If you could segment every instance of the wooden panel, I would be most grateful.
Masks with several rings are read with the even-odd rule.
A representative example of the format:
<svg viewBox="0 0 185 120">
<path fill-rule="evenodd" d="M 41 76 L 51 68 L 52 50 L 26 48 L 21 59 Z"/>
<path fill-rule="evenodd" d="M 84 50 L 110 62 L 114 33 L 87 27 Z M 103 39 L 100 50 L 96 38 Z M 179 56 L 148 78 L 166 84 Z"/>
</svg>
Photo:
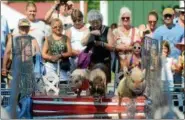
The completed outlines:
<svg viewBox="0 0 185 120">
<path fill-rule="evenodd" d="M 144 4 L 143 3 L 145 2 L 141 1 L 135 1 L 133 5 L 132 18 L 133 16 L 132 20 L 133 18 L 132 23 L 133 25 L 137 27 L 138 26 L 144 22 L 146 18 L 145 19 L 144 10 Z"/>
<path fill-rule="evenodd" d="M 159 20 L 158 25 L 162 24 L 163 23 L 162 16 L 163 7 L 171 6 L 172 8 L 174 5 L 178 5 L 180 3 L 177 1 L 162 0 L 160 1 L 148 1 L 142 0 L 138 1 L 134 0 L 136 1 L 109 1 L 109 10 L 108 8 L 109 19 L 108 21 L 109 25 L 114 22 L 116 22 L 117 24 L 120 9 L 124 6 L 129 7 L 132 12 L 133 15 L 131 16 L 133 17 L 132 22 L 134 26 L 137 26 L 141 24 L 146 24 L 147 22 L 147 18 L 148 14 L 150 11 L 155 9 L 156 11 L 159 15 Z"/>
<path fill-rule="evenodd" d="M 153 10 L 154 10 L 153 7 L 153 1 L 144 1 L 143 4 L 144 4 L 143 9 L 143 17 L 145 18 L 143 22 L 143 24 L 147 24 L 148 20 L 148 13 Z M 155 11 L 157 11 L 156 9 Z"/>
</svg>

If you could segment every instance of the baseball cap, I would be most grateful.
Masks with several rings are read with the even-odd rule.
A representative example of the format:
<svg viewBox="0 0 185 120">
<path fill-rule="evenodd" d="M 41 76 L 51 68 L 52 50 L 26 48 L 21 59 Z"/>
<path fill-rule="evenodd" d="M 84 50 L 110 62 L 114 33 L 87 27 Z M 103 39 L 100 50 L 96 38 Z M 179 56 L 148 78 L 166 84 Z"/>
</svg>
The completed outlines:
<svg viewBox="0 0 185 120">
<path fill-rule="evenodd" d="M 30 24 L 30 23 L 27 19 L 23 18 L 24 19 L 20 19 L 18 25 L 19 26 L 28 26 L 29 28 Z"/>
<path fill-rule="evenodd" d="M 174 10 L 171 8 L 165 8 L 163 11 L 163 15 L 169 14 L 174 15 Z"/>
</svg>

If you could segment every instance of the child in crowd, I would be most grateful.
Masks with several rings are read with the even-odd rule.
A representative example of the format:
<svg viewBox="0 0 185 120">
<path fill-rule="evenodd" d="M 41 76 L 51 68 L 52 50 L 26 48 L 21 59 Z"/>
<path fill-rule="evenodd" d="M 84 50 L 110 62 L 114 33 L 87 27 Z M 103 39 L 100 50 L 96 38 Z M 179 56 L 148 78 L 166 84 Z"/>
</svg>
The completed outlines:
<svg viewBox="0 0 185 120">
<path fill-rule="evenodd" d="M 165 85 L 169 86 L 164 88 L 168 88 L 169 87 L 171 92 L 172 91 L 173 91 L 174 84 L 173 81 L 174 81 L 173 74 L 174 69 L 175 71 L 175 66 L 173 58 L 169 57 L 169 55 L 171 51 L 170 47 L 169 42 L 164 40 L 163 42 L 162 40 L 162 58 L 161 56 L 162 63 L 162 67 L 161 80 L 165 82 L 163 83 L 167 83 Z"/>
<path fill-rule="evenodd" d="M 124 66 L 128 68 L 128 70 L 130 70 L 135 67 L 137 66 L 137 67 L 141 68 L 141 43 L 138 41 L 137 41 L 133 43 L 132 48 L 132 54 L 127 55 L 125 60 L 123 64 L 126 64 Z"/>
<path fill-rule="evenodd" d="M 18 24 L 19 35 L 9 35 L 7 44 L 3 61 L 2 75 L 5 76 L 10 72 L 8 69 L 8 62 L 11 58 L 12 63 L 11 66 L 12 73 L 10 73 L 13 77 L 14 78 L 15 76 L 14 82 L 15 84 L 15 81 L 20 80 L 21 88 L 23 90 L 19 91 L 23 94 L 22 95 L 30 94 L 27 92 L 32 92 L 30 88 L 33 87 L 34 84 L 32 80 L 34 80 L 33 72 L 34 59 L 33 59 L 35 55 L 40 53 L 40 49 L 36 39 L 29 35 L 28 34 L 28 33 L 30 29 L 30 22 L 26 19 L 20 19 L 19 23 Z M 18 79 L 17 76 L 19 73 L 23 73 L 25 74 L 21 74 L 21 79 Z M 29 88 L 29 90 L 25 90 L 25 89 Z"/>
</svg>

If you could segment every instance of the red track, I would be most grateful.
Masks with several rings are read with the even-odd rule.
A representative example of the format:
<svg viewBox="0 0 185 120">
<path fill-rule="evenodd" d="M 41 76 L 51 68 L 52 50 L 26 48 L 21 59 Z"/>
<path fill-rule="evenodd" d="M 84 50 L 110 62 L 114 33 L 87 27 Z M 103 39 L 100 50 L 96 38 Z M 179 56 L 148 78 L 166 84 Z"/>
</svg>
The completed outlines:
<svg viewBox="0 0 185 120">
<path fill-rule="evenodd" d="M 74 97 L 70 97 L 50 96 L 34 96 L 33 98 L 32 96 L 33 102 L 33 115 L 36 116 L 49 116 L 76 115 L 89 115 L 106 114 L 110 114 L 127 113 L 129 108 L 130 103 L 134 103 L 132 102 L 135 101 L 135 108 L 137 113 L 143 113 L 145 104 L 145 98 L 143 97 L 139 97 L 135 99 L 123 98 L 122 100 L 122 104 L 120 107 L 118 104 L 118 98 L 115 97 L 111 98 L 102 98 L 101 102 L 96 100 L 92 97 L 84 97 L 78 98 Z M 139 119 L 144 118 L 145 118 L 143 115 L 139 114 L 134 117 L 135 118 Z M 121 117 L 123 118 L 127 117 L 125 116 Z M 90 118 L 92 117 L 88 117 L 86 118 Z"/>
</svg>

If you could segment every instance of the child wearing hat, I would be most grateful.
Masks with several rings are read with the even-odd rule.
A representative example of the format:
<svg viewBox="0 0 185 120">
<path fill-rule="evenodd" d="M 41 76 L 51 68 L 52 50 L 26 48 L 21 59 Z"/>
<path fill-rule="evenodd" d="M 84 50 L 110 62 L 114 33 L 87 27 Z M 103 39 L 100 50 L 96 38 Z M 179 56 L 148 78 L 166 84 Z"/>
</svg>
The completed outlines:
<svg viewBox="0 0 185 120">
<path fill-rule="evenodd" d="M 8 38 L 7 47 L 6 45 L 5 53 L 3 61 L 2 70 L 2 75 L 4 76 L 8 76 L 10 80 L 12 79 L 11 75 L 9 75 L 7 74 L 11 71 L 9 71 L 8 61 L 13 61 L 15 57 L 16 60 L 22 61 L 23 64 L 30 60 L 34 60 L 33 59 L 32 55 L 33 57 L 36 53 L 40 53 L 40 49 L 38 44 L 36 40 L 36 39 L 29 35 L 28 34 L 28 33 L 30 29 L 30 23 L 27 19 L 23 18 L 24 19 L 20 19 L 18 25 L 19 31 L 19 35 L 13 36 L 14 35 L 9 35 Z M 11 65 L 12 70 L 11 68 L 12 74 L 14 71 L 13 66 L 15 66 L 15 65 Z M 15 69 L 19 70 L 19 67 Z M 9 83 L 8 81 L 8 86 L 10 86 Z M 11 63 L 13 64 L 13 62 Z M 20 64 L 18 65 L 20 66 Z M 24 68 L 24 65 L 23 66 Z"/>
</svg>

